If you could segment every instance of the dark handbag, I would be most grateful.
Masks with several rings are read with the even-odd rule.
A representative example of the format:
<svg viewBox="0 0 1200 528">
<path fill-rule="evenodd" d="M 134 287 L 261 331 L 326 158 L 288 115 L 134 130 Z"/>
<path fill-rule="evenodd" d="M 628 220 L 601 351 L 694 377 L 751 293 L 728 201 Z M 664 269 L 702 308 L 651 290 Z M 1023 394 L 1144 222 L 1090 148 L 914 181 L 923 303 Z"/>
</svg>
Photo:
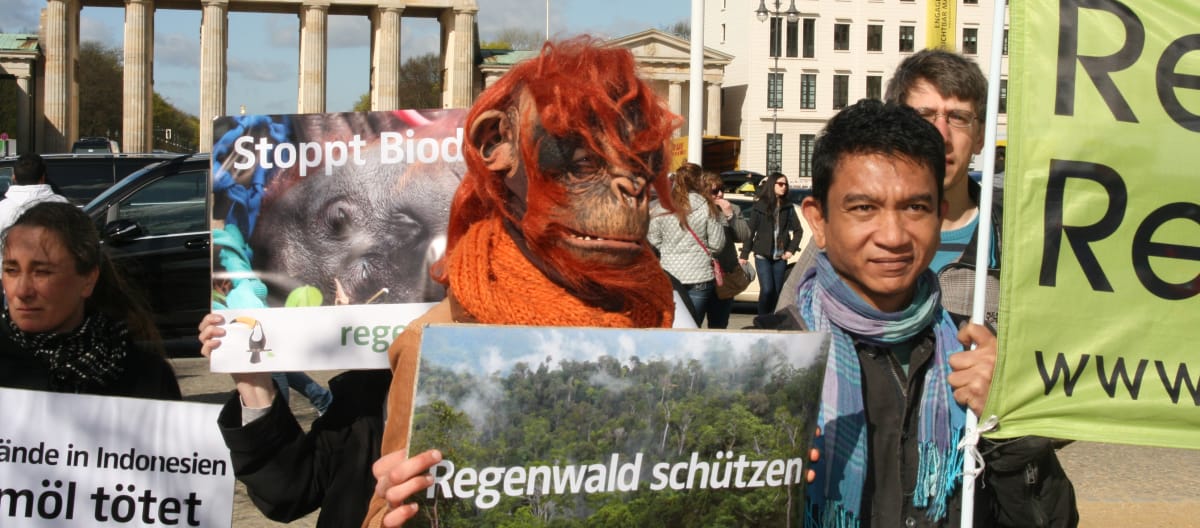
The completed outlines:
<svg viewBox="0 0 1200 528">
<path fill-rule="evenodd" d="M 714 279 L 719 290 L 725 283 L 725 273 L 717 260 L 711 253 L 707 247 L 699 238 L 691 228 L 690 225 L 685 225 L 689 232 L 708 256 L 709 257 L 713 267 Z"/>
<path fill-rule="evenodd" d="M 732 299 L 738 294 L 745 290 L 754 279 L 754 274 L 753 267 L 748 263 L 737 266 L 724 274 L 724 284 L 718 284 L 716 291 L 718 298 L 723 299 Z"/>
</svg>

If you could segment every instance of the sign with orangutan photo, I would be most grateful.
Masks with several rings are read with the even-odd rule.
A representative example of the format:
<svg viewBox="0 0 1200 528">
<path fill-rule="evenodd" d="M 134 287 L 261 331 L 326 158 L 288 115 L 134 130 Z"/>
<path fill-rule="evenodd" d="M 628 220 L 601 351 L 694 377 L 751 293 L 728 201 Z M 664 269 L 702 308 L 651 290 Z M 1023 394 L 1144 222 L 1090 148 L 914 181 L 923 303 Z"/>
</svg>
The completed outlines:
<svg viewBox="0 0 1200 528">
<path fill-rule="evenodd" d="M 412 454 L 436 446 L 445 457 L 429 471 L 434 483 L 415 498 L 420 505 L 412 526 L 802 526 L 804 515 L 804 491 L 829 342 L 828 333 L 501 326 L 450 324 L 427 326 L 423 331 L 411 430 Z"/>
<path fill-rule="evenodd" d="M 429 269 L 444 253 L 450 201 L 465 171 L 462 152 L 464 110 L 405 110 L 397 111 L 291 115 L 251 115 L 223 117 L 216 120 L 212 164 L 212 309 L 225 317 L 226 335 L 212 357 L 213 372 L 282 371 L 387 367 L 386 348 L 404 326 L 446 295 L 443 287 L 431 279 Z"/>
</svg>

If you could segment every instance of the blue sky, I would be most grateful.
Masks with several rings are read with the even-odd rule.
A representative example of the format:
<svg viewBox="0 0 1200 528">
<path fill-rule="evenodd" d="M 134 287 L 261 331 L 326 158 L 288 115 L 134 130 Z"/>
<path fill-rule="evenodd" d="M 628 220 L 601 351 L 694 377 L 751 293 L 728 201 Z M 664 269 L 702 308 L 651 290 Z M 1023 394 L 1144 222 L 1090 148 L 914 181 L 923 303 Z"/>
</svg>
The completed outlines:
<svg viewBox="0 0 1200 528">
<path fill-rule="evenodd" d="M 247 113 L 284 114 L 296 112 L 298 55 L 298 15 L 291 14 L 237 13 L 229 15 L 227 111 L 232 114 L 245 104 Z M 660 28 L 690 18 L 690 0 L 550 0 L 550 30 L 552 35 L 592 34 L 607 37 L 618 37 L 650 28 Z M 187 113 L 199 113 L 199 11 L 158 9 L 155 18 L 155 91 Z M 366 17 L 329 16 L 327 111 L 348 111 L 369 88 L 369 23 Z M 546 0 L 479 0 L 478 20 L 481 38 L 487 40 L 500 30 L 511 27 L 546 31 Z M 123 8 L 84 7 L 81 13 L 81 39 L 119 47 L 123 40 Z M 435 51 L 439 29 L 433 20 L 405 18 L 402 23 L 402 59 Z M 0 24 L 0 32 L 36 32 L 40 10 L 46 6 L 45 0 L 5 0 L 4 19 Z"/>
</svg>

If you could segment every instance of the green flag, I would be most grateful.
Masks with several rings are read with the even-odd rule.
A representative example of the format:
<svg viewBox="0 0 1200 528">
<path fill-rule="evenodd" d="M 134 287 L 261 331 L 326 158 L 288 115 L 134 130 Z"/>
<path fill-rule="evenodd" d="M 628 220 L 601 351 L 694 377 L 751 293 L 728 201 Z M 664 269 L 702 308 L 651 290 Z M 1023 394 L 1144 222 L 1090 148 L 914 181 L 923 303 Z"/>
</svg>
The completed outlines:
<svg viewBox="0 0 1200 528">
<path fill-rule="evenodd" d="M 993 436 L 1008 437 L 1031 434 L 1105 442 L 1200 448 L 1200 24 L 1200 3 L 1152 0 L 1012 0 L 1008 149 L 1000 322 L 1001 351 L 985 416 L 998 415 L 1001 424 Z"/>
</svg>

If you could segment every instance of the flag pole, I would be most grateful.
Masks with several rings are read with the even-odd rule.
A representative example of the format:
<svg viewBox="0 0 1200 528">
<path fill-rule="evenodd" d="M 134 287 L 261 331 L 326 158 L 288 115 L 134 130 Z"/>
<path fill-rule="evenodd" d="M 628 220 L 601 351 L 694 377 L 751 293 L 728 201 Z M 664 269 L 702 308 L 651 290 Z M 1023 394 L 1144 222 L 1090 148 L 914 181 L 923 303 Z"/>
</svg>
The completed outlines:
<svg viewBox="0 0 1200 528">
<path fill-rule="evenodd" d="M 981 187 L 978 217 L 978 232 L 976 252 L 976 267 L 971 322 L 980 325 L 984 323 L 987 272 L 990 264 L 990 257 L 992 226 L 992 209 L 999 94 L 1006 1 L 994 0 L 990 61 L 988 71 L 988 87 Z M 962 512 L 960 527 L 969 528 L 973 526 L 974 510 L 975 480 L 978 470 L 975 458 L 969 453 L 963 457 L 963 477 Z M 978 417 L 968 408 L 965 437 L 973 442 L 963 447 L 969 451 L 975 451 L 978 438 Z"/>
</svg>

